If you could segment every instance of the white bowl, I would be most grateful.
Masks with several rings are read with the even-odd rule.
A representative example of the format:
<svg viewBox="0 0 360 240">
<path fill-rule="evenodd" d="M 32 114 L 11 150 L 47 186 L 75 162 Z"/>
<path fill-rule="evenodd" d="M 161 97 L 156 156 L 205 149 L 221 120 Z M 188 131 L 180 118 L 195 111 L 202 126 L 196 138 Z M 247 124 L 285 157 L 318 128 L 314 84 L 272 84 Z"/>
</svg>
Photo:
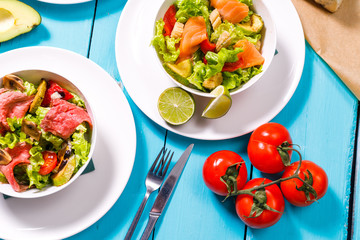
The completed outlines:
<svg viewBox="0 0 360 240">
<path fill-rule="evenodd" d="M 39 84 L 42 78 L 47 80 L 51 80 L 70 91 L 73 92 L 83 99 L 85 103 L 87 111 L 91 119 L 93 127 L 91 133 L 91 146 L 87 161 L 71 179 L 65 184 L 61 186 L 48 186 L 40 190 L 35 188 L 29 189 L 23 192 L 17 192 L 13 190 L 10 184 L 0 184 L 0 193 L 5 194 L 9 196 L 21 198 L 36 198 L 46 196 L 52 194 L 61 190 L 67 187 L 79 177 L 86 168 L 93 154 L 95 148 L 97 129 L 95 118 L 89 102 L 86 97 L 83 91 L 74 85 L 72 82 L 58 74 L 51 72 L 43 70 L 23 70 L 7 74 L 14 74 L 22 78 L 27 81 L 35 84 Z M 2 86 L 2 75 L 0 81 L 0 89 Z"/>
<path fill-rule="evenodd" d="M 262 68 L 262 72 L 250 79 L 248 82 L 241 86 L 230 91 L 230 95 L 234 95 L 243 91 L 247 89 L 258 81 L 263 75 L 266 71 L 270 65 L 276 50 L 276 29 L 275 24 L 271 15 L 265 3 L 266 0 L 253 0 L 253 4 L 252 9 L 254 12 L 262 17 L 264 23 L 264 27 L 262 31 L 262 44 L 261 53 L 265 60 Z M 196 95 L 207 97 L 213 97 L 209 93 L 203 92 L 197 89 L 186 86 L 182 84 L 173 78 L 163 69 L 171 80 L 180 87 L 187 91 L 192 93 Z M 174 0 L 165 0 L 158 12 L 156 19 L 156 21 L 163 17 L 168 8 L 173 4 L 174 4 Z M 154 34 L 155 32 L 155 23 L 154 25 Z"/>
</svg>

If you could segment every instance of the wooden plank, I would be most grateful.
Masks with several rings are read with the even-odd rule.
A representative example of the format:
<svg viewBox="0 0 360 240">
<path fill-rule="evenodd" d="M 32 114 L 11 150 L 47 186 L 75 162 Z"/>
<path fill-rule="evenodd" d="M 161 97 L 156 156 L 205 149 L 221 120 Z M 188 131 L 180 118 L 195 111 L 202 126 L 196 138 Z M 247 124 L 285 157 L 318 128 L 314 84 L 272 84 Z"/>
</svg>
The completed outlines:
<svg viewBox="0 0 360 240">
<path fill-rule="evenodd" d="M 277 236 L 277 239 L 299 239 L 346 239 L 347 233 L 348 212 L 351 176 L 355 134 L 357 101 L 336 75 L 332 71 L 316 54 L 307 43 L 305 66 L 300 84 L 292 99 L 284 109 L 273 121 L 283 124 L 289 129 L 294 143 L 299 144 L 304 158 L 312 161 L 321 166 L 327 173 L 329 180 L 329 187 L 327 193 L 319 202 L 303 208 L 293 206 L 286 202 L 285 212 L 279 222 L 272 227 L 262 230 L 255 230 L 248 228 L 247 233 L 247 239 L 265 239 L 270 236 Z M 254 169 L 253 176 L 258 177 L 266 176 Z"/>
<path fill-rule="evenodd" d="M 125 91 L 126 96 L 130 103 L 134 115 L 137 134 L 137 152 L 132 174 L 124 191 L 116 203 L 106 215 L 89 228 L 78 234 L 69 239 L 102 239 L 123 238 L 126 233 L 146 191 L 145 184 L 145 177 L 159 151 L 164 144 L 165 135 L 166 131 L 155 124 L 140 111 L 130 98 Z M 124 6 L 126 1 L 98 1 L 90 51 L 90 59 L 97 63 L 113 76 L 116 80 L 120 81 L 120 79 L 116 64 L 115 55 L 115 33 L 120 14 Z M 147 222 L 148 214 L 155 197 L 155 193 L 150 198 L 134 234 L 134 239 L 139 238 Z M 92 84 L 101 84 L 101 78 L 98 83 L 89 83 Z"/>
<path fill-rule="evenodd" d="M 50 4 L 31 0 L 24 0 L 23 2 L 31 6 L 39 12 L 42 18 L 42 23 L 35 29 L 28 33 L 19 36 L 15 39 L 0 44 L 0 53 L 17 48 L 31 46 L 52 46 L 71 50 L 85 56 L 87 56 L 89 42 L 95 5 L 95 1 L 91 1 L 83 4 L 67 5 Z"/>
<path fill-rule="evenodd" d="M 359 148 L 360 144 L 359 131 L 359 127 L 360 127 L 358 124 L 358 131 L 357 146 L 356 164 L 354 180 L 355 180 L 355 183 L 353 191 L 353 200 L 354 198 L 353 205 L 353 211 L 354 212 L 350 213 L 352 218 L 352 232 L 348 234 L 352 234 L 352 239 L 359 239 L 360 237 L 360 228 L 359 230 L 360 222 L 360 179 L 358 175 L 360 170 L 359 171 L 360 165 L 360 161 Z M 359 124 L 360 124 L 359 120 L 358 118 L 358 123 Z"/>
<path fill-rule="evenodd" d="M 177 153 L 181 153 L 191 143 L 195 143 L 193 152 L 184 170 L 184 171 L 164 216 L 162 216 L 156 226 L 156 230 L 155 239 L 243 239 L 245 227 L 236 215 L 232 198 L 223 203 L 221 202 L 224 198 L 214 194 L 205 186 L 202 176 L 202 167 L 204 162 L 209 155 L 219 150 L 230 150 L 236 152 L 245 158 L 246 154 L 246 147 L 248 140 L 248 136 L 231 140 L 221 141 L 203 141 L 186 138 L 169 132 L 167 139 L 167 145 L 176 151 Z M 249 168 L 250 163 L 246 160 L 246 164 Z"/>
<path fill-rule="evenodd" d="M 113 77 L 119 82 L 120 78 L 117 68 L 115 57 L 115 40 L 116 30 L 120 15 L 125 5 L 126 0 L 114 1 L 103 1 L 99 0 L 97 6 L 96 12 L 95 23 L 93 29 L 93 36 L 91 42 L 91 46 L 89 56 L 89 58 L 98 64 L 102 67 Z"/>
</svg>

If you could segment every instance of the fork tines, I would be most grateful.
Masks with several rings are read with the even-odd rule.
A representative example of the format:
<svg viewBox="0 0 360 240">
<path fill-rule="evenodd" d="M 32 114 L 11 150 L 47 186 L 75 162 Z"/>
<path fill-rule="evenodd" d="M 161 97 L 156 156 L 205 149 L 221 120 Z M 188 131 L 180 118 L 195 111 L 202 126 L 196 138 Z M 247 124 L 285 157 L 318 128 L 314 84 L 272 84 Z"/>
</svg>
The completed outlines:
<svg viewBox="0 0 360 240">
<path fill-rule="evenodd" d="M 168 153 L 167 150 L 164 146 L 160 151 L 156 159 L 150 169 L 150 171 L 157 175 L 162 176 L 166 175 L 166 173 L 168 169 L 172 158 L 174 154 L 174 152 L 169 151 Z M 154 169 L 157 164 L 157 166 L 154 172 Z M 160 158 L 160 163 L 158 165 L 159 160 Z M 160 155 L 161 156 L 161 160 L 160 157 Z M 164 168 L 165 166 L 165 170 Z"/>
</svg>

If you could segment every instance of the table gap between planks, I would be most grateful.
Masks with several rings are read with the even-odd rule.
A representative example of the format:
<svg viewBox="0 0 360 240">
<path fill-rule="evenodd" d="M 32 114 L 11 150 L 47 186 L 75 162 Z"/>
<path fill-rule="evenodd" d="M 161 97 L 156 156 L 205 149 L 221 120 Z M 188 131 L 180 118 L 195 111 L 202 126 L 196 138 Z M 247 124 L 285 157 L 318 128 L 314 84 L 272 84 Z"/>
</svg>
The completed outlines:
<svg viewBox="0 0 360 240">
<path fill-rule="evenodd" d="M 202 165 L 207 156 L 218 150 L 227 149 L 239 153 L 245 160 L 249 170 L 249 178 L 269 176 L 262 174 L 251 166 L 246 151 L 249 135 L 222 141 L 203 141 L 186 138 L 167 131 L 154 123 L 141 112 L 124 90 L 133 111 L 137 130 L 137 152 L 133 172 L 123 193 L 111 210 L 102 218 L 89 228 L 71 237 L 70 239 L 123 239 L 145 191 L 144 178 L 158 150 L 164 145 L 176 151 L 179 156 L 189 143 L 194 142 L 195 148 L 168 208 L 157 224 L 152 239 L 290 239 L 360 239 L 360 230 L 358 217 L 360 209 L 360 197 L 358 171 L 360 162 L 356 149 L 360 141 L 357 134 L 359 121 L 358 102 L 341 81 L 307 44 L 305 65 L 301 81 L 294 95 L 288 104 L 272 121 L 281 123 L 289 129 L 295 143 L 301 145 L 304 157 L 317 163 L 325 169 L 329 177 L 329 190 L 323 199 L 307 208 L 296 208 L 287 203 L 283 217 L 275 226 L 262 230 L 255 230 L 246 227 L 236 216 L 233 198 L 221 204 L 222 198 L 211 193 L 204 185 L 201 174 Z M 72 5 L 55 5 L 32 0 L 23 0 L 40 12 L 43 22 L 38 28 L 13 40 L 0 44 L 0 53 L 17 48 L 29 46 L 53 46 L 71 50 L 89 58 L 105 69 L 116 81 L 121 81 L 116 65 L 114 43 L 116 26 L 126 1 L 104 0 Z M 146 224 L 149 210 L 156 196 L 151 196 L 134 236 L 139 239 Z"/>
</svg>

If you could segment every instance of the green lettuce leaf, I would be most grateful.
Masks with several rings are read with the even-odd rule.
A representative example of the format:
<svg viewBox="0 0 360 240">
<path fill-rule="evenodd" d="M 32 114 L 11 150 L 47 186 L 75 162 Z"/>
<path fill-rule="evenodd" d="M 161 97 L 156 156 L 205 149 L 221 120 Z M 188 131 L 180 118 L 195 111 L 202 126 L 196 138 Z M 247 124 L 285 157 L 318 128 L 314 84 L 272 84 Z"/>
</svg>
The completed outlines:
<svg viewBox="0 0 360 240">
<path fill-rule="evenodd" d="M 230 34 L 231 41 L 229 47 L 233 45 L 238 41 L 244 38 L 244 36 L 245 36 L 242 28 L 235 24 L 233 24 L 227 21 L 221 23 L 211 35 L 210 40 L 212 42 L 217 42 L 217 41 L 221 34 L 225 31 L 229 32 Z"/>
<path fill-rule="evenodd" d="M 24 132 L 21 132 L 21 127 L 23 118 L 19 118 L 13 117 L 15 118 L 7 118 L 7 121 L 10 128 L 11 132 L 7 132 L 4 136 L 0 136 L 0 147 L 3 148 L 7 148 L 13 149 L 16 145 L 16 144 L 20 142 L 24 142 L 28 143 L 32 145 L 37 144 L 37 142 L 32 140 L 29 138 L 27 136 Z"/>
<path fill-rule="evenodd" d="M 238 60 L 237 54 L 243 50 L 240 48 L 230 50 L 223 48 L 217 53 L 209 51 L 205 56 L 207 62 L 206 66 L 201 60 L 196 62 L 193 68 L 193 73 L 188 77 L 188 81 L 195 86 L 198 90 L 207 91 L 203 88 L 202 84 L 205 80 L 213 76 L 221 71 L 226 61 L 227 62 L 234 62 Z"/>
<path fill-rule="evenodd" d="M 168 36 L 164 37 L 163 35 L 164 21 L 161 19 L 156 22 L 156 32 L 154 38 L 153 38 L 151 43 L 155 48 L 158 54 L 162 57 L 165 62 L 175 62 L 180 54 L 180 50 L 175 48 L 175 44 L 180 42 L 180 38 L 174 39 L 176 38 L 171 38 Z"/>
<path fill-rule="evenodd" d="M 253 5 L 252 0 L 238 0 L 241 2 L 249 6 L 249 7 Z"/>
<path fill-rule="evenodd" d="M 175 16 L 178 22 L 184 23 L 191 17 L 199 16 L 203 16 L 205 20 L 206 25 L 208 34 L 210 34 L 211 30 L 211 24 L 209 20 L 209 1 L 207 0 L 176 0 L 175 5 L 178 9 Z"/>
<path fill-rule="evenodd" d="M 4 136 L 0 136 L 0 144 L 1 148 L 7 148 L 13 149 L 18 142 L 19 142 L 19 138 L 15 133 L 7 132 Z"/>
<path fill-rule="evenodd" d="M 44 164 L 44 160 L 42 154 L 43 149 L 39 146 L 35 146 L 31 148 L 29 152 L 31 156 L 29 159 L 30 163 L 27 168 L 26 171 L 29 178 L 29 187 L 33 185 L 35 185 L 36 188 L 41 189 L 50 184 L 50 174 L 45 175 L 41 175 L 37 172 L 40 170 L 40 166 Z"/>
<path fill-rule="evenodd" d="M 12 118 L 7 118 L 7 122 L 9 126 L 11 131 L 14 132 L 21 129 L 22 122 L 23 118 L 19 118 L 16 117 Z"/>
<path fill-rule="evenodd" d="M 56 152 L 60 150 L 61 146 L 64 141 L 62 138 L 56 136 L 49 132 L 42 132 L 42 138 L 40 144 L 40 146 L 42 146 L 49 150 L 56 151 Z"/>
<path fill-rule="evenodd" d="M 259 41 L 261 38 L 261 34 L 256 34 L 252 35 L 243 37 L 253 44 L 256 44 L 258 40 Z"/>
<path fill-rule="evenodd" d="M 217 53 L 212 52 L 208 51 L 205 57 L 208 63 L 208 66 L 212 71 L 208 77 L 210 77 L 221 71 L 226 61 L 227 62 L 236 62 L 238 59 L 237 54 L 243 51 L 242 50 L 241 48 L 230 49 L 223 48 Z"/>
<path fill-rule="evenodd" d="M 201 61 L 196 61 L 193 67 L 193 73 L 188 77 L 188 81 L 198 89 L 203 91 L 207 91 L 203 88 L 202 84 L 205 79 L 207 68 L 205 64 Z"/>
<path fill-rule="evenodd" d="M 36 94 L 37 90 L 37 89 L 34 84 L 30 83 L 31 82 L 24 81 L 24 85 L 25 89 L 24 93 L 28 96 Z"/>
<path fill-rule="evenodd" d="M 84 165 L 88 159 L 88 157 L 90 150 L 91 144 L 86 140 L 86 136 L 85 133 L 87 132 L 87 128 L 85 124 L 85 122 L 77 127 L 75 133 L 71 136 L 71 140 L 72 148 L 74 152 L 76 161 L 76 167 L 75 165 L 74 175 L 80 168 L 80 167 Z"/>
<path fill-rule="evenodd" d="M 229 90 L 236 88 L 244 84 L 249 81 L 252 77 L 258 74 L 262 71 L 262 66 L 258 68 L 256 67 L 252 67 L 244 69 L 237 69 L 236 71 L 232 72 L 223 72 L 223 81 L 222 85 L 228 89 Z"/>
<path fill-rule="evenodd" d="M 85 104 L 83 100 L 76 94 L 72 92 L 71 93 L 73 96 L 74 97 L 69 100 L 68 101 L 80 107 L 85 108 Z"/>
<path fill-rule="evenodd" d="M 25 118 L 26 119 L 30 121 L 34 122 L 38 125 L 40 125 L 41 122 L 44 118 L 47 113 L 50 109 L 51 108 L 39 107 L 38 107 L 35 113 L 35 115 L 29 114 L 26 115 Z"/>
</svg>

